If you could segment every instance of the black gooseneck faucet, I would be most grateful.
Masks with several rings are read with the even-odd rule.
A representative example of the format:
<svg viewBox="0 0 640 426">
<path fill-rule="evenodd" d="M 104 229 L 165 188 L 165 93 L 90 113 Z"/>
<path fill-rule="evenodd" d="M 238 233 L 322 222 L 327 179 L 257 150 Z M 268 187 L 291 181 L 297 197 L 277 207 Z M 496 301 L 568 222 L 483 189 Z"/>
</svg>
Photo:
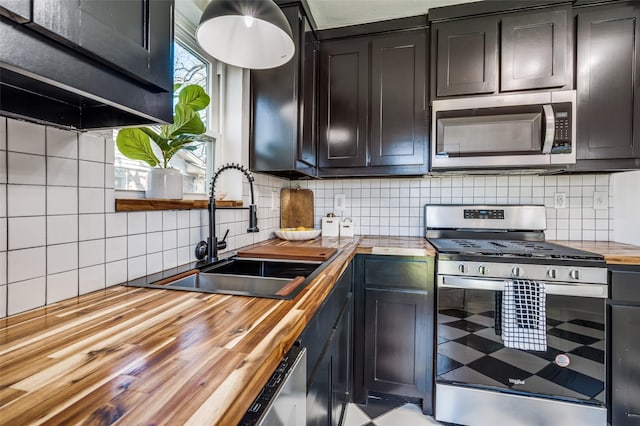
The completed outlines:
<svg viewBox="0 0 640 426">
<path fill-rule="evenodd" d="M 216 225 L 215 212 L 216 212 L 215 201 L 215 184 L 220 174 L 226 170 L 233 169 L 241 171 L 246 177 L 250 185 L 251 203 L 249 207 L 249 226 L 246 232 L 259 232 L 257 225 L 257 208 L 255 203 L 253 186 L 254 178 L 248 169 L 241 165 L 235 163 L 231 163 L 222 166 L 217 170 L 212 178 L 209 197 L 208 210 L 209 214 L 208 233 L 207 241 L 200 241 L 197 245 L 195 251 L 196 257 L 201 260 L 206 256 L 209 262 L 214 262 L 218 260 L 218 250 L 226 248 L 226 241 L 218 242 L 215 229 Z"/>
</svg>

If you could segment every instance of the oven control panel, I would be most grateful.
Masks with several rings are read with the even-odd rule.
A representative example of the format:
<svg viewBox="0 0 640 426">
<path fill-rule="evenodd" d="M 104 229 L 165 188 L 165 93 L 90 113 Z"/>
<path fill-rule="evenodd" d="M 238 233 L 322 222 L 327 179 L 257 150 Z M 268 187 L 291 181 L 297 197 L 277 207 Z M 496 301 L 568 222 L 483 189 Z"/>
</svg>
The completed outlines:
<svg viewBox="0 0 640 426">
<path fill-rule="evenodd" d="M 471 277 L 495 279 L 526 279 L 546 282 L 573 283 L 607 284 L 607 269 L 600 267 L 578 267 L 559 265 L 527 264 L 450 260 L 439 260 L 437 265 L 438 275 L 453 275 Z"/>
<path fill-rule="evenodd" d="M 504 215 L 505 213 L 503 209 L 464 209 L 464 219 L 495 219 L 502 220 L 506 217 Z"/>
</svg>

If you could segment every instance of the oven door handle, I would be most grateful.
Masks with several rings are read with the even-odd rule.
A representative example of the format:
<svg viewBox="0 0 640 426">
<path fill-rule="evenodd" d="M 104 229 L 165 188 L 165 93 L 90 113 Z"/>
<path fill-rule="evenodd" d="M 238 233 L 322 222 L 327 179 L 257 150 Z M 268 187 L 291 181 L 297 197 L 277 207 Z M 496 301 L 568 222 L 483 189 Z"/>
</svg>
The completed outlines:
<svg viewBox="0 0 640 426">
<path fill-rule="evenodd" d="M 608 285 L 594 284 L 566 283 L 560 284 L 545 282 L 545 293 L 550 295 L 573 296 L 597 298 L 608 298 Z M 471 289 L 495 291 L 504 291 L 504 288 L 506 280 L 496 280 L 451 276 L 438 276 L 438 288 L 454 288 Z"/>
</svg>

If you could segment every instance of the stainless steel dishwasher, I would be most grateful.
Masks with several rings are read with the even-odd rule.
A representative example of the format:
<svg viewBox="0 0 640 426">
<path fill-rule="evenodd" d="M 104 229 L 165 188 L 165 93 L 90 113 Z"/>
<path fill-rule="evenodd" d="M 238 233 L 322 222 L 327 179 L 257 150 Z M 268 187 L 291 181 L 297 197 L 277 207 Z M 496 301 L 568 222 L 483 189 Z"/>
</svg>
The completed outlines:
<svg viewBox="0 0 640 426">
<path fill-rule="evenodd" d="M 239 426 L 297 426 L 306 424 L 306 397 L 307 365 L 306 349 L 298 346 L 293 346 L 283 358 L 276 369 L 239 423 Z"/>
</svg>

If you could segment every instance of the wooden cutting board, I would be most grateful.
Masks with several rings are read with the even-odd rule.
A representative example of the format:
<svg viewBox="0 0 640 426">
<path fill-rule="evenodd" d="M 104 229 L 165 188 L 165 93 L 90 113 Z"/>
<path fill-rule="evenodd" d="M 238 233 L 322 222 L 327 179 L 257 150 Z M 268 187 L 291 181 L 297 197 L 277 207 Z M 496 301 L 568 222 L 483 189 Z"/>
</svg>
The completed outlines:
<svg viewBox="0 0 640 426">
<path fill-rule="evenodd" d="M 238 257 L 266 258 L 275 259 L 303 260 L 314 261 L 324 261 L 330 258 L 337 250 L 336 248 L 310 247 L 274 246 L 264 245 L 236 252 Z"/>
<path fill-rule="evenodd" d="M 298 188 L 296 189 L 283 188 L 281 191 L 281 217 L 280 228 L 295 228 L 301 226 L 307 228 L 314 228 L 314 198 L 312 190 Z"/>
</svg>

